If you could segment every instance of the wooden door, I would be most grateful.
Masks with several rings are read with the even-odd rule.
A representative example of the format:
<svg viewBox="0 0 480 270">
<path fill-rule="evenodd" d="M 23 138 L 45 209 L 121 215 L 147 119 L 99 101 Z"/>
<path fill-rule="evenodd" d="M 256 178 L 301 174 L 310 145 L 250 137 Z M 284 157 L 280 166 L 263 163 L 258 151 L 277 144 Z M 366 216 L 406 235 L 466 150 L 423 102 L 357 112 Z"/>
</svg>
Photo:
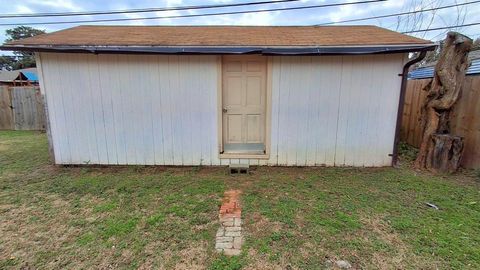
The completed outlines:
<svg viewBox="0 0 480 270">
<path fill-rule="evenodd" d="M 266 70 L 267 62 L 265 56 L 253 55 L 241 55 L 239 56 L 224 56 L 222 63 L 222 88 L 223 138 L 224 145 L 231 144 L 265 144 L 266 82 Z"/>
</svg>

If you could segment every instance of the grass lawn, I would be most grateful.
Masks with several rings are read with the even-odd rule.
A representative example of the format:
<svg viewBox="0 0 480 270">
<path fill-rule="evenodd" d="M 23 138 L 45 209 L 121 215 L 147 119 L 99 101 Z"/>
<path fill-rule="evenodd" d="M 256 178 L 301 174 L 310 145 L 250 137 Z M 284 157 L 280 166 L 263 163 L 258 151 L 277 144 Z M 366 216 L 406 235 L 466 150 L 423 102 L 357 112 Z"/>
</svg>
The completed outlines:
<svg viewBox="0 0 480 270">
<path fill-rule="evenodd" d="M 480 269 L 480 177 L 471 171 L 451 176 L 437 176 L 415 172 L 406 165 L 400 169 L 389 168 L 367 169 L 343 168 L 255 168 L 250 176 L 227 176 L 225 168 L 112 167 L 62 167 L 49 164 L 46 137 L 43 133 L 0 131 L 0 269 L 18 268 L 61 269 L 84 268 L 125 269 L 322 269 L 331 267 L 330 261 L 341 259 L 349 261 L 356 269 Z M 243 216 L 246 239 L 241 256 L 229 258 L 216 254 L 214 247 L 215 233 L 218 227 L 218 209 L 223 192 L 233 188 L 242 190 Z M 426 201 L 439 205 L 440 211 L 426 206 Z"/>
</svg>

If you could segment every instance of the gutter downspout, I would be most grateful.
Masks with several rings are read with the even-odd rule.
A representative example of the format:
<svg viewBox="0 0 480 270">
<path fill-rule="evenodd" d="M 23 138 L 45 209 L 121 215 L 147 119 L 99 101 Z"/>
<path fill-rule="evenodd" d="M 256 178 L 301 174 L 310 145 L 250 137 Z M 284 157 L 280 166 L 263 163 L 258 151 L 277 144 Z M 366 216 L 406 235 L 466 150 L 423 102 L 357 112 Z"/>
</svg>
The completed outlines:
<svg viewBox="0 0 480 270">
<path fill-rule="evenodd" d="M 392 155 L 392 166 L 396 166 L 398 162 L 398 148 L 400 140 L 400 133 L 401 127 L 404 108 L 405 97 L 406 93 L 407 80 L 409 69 L 412 65 L 424 59 L 426 55 L 427 51 L 420 51 L 420 54 L 415 58 L 406 63 L 403 68 L 402 74 L 398 74 L 403 77 L 401 82 L 399 102 L 395 132 L 394 143 Z"/>
</svg>

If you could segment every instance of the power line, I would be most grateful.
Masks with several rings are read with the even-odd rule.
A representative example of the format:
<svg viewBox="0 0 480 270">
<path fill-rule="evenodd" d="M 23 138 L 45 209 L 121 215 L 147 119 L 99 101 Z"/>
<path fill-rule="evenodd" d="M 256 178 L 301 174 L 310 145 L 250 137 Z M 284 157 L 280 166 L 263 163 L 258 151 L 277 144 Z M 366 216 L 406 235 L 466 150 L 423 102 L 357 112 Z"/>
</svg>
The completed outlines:
<svg viewBox="0 0 480 270">
<path fill-rule="evenodd" d="M 434 42 L 437 38 L 446 34 L 447 31 L 448 33 L 448 30 L 446 31 L 439 32 L 441 33 L 437 35 L 432 38 L 430 38 L 430 40 L 434 40 Z"/>
<path fill-rule="evenodd" d="M 288 2 L 296 2 L 301 0 L 278 0 L 276 1 L 269 1 L 249 2 L 229 4 L 200 5 L 192 6 L 179 6 L 175 7 L 153 8 L 131 9 L 122 10 L 100 11 L 76 12 L 50 13 L 38 13 L 10 14 L 0 14 L 0 18 L 12 18 L 35 17 L 48 17 L 71 16 L 96 15 L 107 15 L 118 14 L 139 13 L 151 12 L 168 11 L 174 11 L 191 10 L 206 9 L 244 6 L 259 5 L 272 4 Z"/>
<path fill-rule="evenodd" d="M 326 23 L 316 24 L 318 26 L 326 25 L 330 25 L 340 23 L 353 22 L 369 20 L 376 19 L 392 17 L 401 16 L 412 14 L 425 12 L 432 11 L 436 11 L 436 10 L 449 8 L 466 5 L 472 4 L 479 3 L 480 1 L 474 1 L 470 2 L 457 4 L 454 4 L 440 7 L 421 10 L 415 11 L 405 12 L 392 14 L 375 16 L 371 17 L 362 18 L 345 20 L 336 22 L 330 22 Z"/>
<path fill-rule="evenodd" d="M 135 18 L 104 19 L 90 20 L 59 21 L 55 22 L 35 22 L 13 23 L 1 23 L 0 26 L 30 25 L 41 25 L 64 24 L 88 23 L 107 22 L 128 21 L 145 20 L 160 19 L 185 18 L 211 16 L 230 15 L 252 13 L 270 12 L 277 11 L 282 11 L 297 10 L 329 7 L 351 5 L 363 4 L 386 1 L 388 0 L 366 0 L 368 1 L 349 2 L 329 4 L 304 6 L 297 7 L 277 8 L 256 10 L 238 11 L 226 12 L 214 13 L 192 14 L 182 15 L 162 16 Z"/>
<path fill-rule="evenodd" d="M 461 27 L 465 27 L 477 25 L 480 25 L 480 22 L 476 22 L 478 23 L 473 23 L 460 25 L 456 25 L 452 26 L 444 27 L 431 28 L 418 30 L 414 30 L 410 31 L 402 32 L 402 34 L 414 33 L 421 32 L 432 31 L 448 29 Z"/>
</svg>

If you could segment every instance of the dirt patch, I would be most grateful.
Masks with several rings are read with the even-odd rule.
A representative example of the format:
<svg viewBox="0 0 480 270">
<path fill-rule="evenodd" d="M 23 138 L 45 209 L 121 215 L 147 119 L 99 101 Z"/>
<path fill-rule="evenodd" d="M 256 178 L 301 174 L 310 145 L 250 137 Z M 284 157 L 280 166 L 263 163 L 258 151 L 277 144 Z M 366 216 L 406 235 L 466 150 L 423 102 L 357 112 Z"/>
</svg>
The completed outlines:
<svg viewBox="0 0 480 270">
<path fill-rule="evenodd" d="M 151 258 L 147 258 L 142 264 L 141 263 L 137 270 L 147 270 L 154 269 L 153 260 Z"/>
<path fill-rule="evenodd" d="M 243 268 L 246 270 L 254 270 L 258 269 L 271 270 L 280 270 L 287 269 L 286 267 L 281 265 L 282 264 L 274 264 L 274 263 L 270 261 L 264 256 L 262 256 L 252 249 L 251 248 L 248 252 L 248 257 L 251 262 L 251 263 Z M 290 269 L 295 269 L 293 268 L 287 268 Z"/>
<path fill-rule="evenodd" d="M 273 233 L 278 233 L 284 230 L 285 225 L 279 222 L 275 222 L 271 221 L 258 213 L 254 213 L 250 217 L 250 221 L 246 223 L 245 229 L 245 233 L 246 237 L 255 238 L 260 238 L 267 237 Z M 249 264 L 243 269 L 265 269 L 269 270 L 292 269 L 297 269 L 291 265 L 289 260 L 290 254 L 285 253 L 275 262 L 269 259 L 267 255 L 258 253 L 256 249 L 258 247 L 252 247 L 247 250 Z"/>
<path fill-rule="evenodd" d="M 362 218 L 361 222 L 366 226 L 367 230 L 373 232 L 377 237 L 390 246 L 395 247 L 396 251 L 393 256 L 388 254 L 378 252 L 374 252 L 372 255 L 373 264 L 377 266 L 381 269 L 389 269 L 393 267 L 397 269 L 401 269 L 405 268 L 404 262 L 407 257 L 406 254 L 408 252 L 408 248 L 405 244 L 400 238 L 399 235 L 392 230 L 389 225 L 384 222 L 381 217 L 375 216 L 366 218 Z"/>
<path fill-rule="evenodd" d="M 64 244 L 72 241 L 79 233 L 79 229 L 67 225 L 68 220 L 72 217 L 65 206 L 69 204 L 58 197 L 53 200 L 45 198 L 47 204 L 51 204 L 51 209 L 46 212 L 27 205 L 19 205 L 2 214 L 2 221 L 0 224 L 0 231 L 2 231 L 2 236 L 3 241 L 1 260 L 15 259 L 22 263 L 19 265 L 32 265 L 31 259 L 36 255 L 48 251 L 57 250 Z"/>
<path fill-rule="evenodd" d="M 208 242 L 202 242 L 194 246 L 190 246 L 179 251 L 175 251 L 168 250 L 162 253 L 163 258 L 161 263 L 160 268 L 165 269 L 188 270 L 206 269 L 209 256 L 207 252 L 208 248 Z M 170 266 L 172 262 L 171 260 L 175 260 L 174 264 Z"/>
<path fill-rule="evenodd" d="M 378 252 L 372 252 L 372 261 L 371 263 L 380 269 L 404 269 L 412 267 L 412 266 L 419 269 L 430 269 L 435 265 L 439 266 L 440 262 L 431 262 L 433 261 L 426 262 L 424 258 L 420 258 L 413 253 L 408 245 L 401 239 L 400 235 L 393 230 L 380 216 L 373 216 L 369 217 L 365 217 L 361 218 L 361 222 L 366 226 L 366 230 L 374 234 L 374 235 L 394 249 L 394 253 Z"/>
<path fill-rule="evenodd" d="M 266 235 L 266 233 L 270 234 L 273 232 L 280 232 L 282 228 L 283 224 L 279 222 L 274 222 L 270 221 L 266 218 L 258 213 L 254 213 L 251 217 L 251 221 L 246 224 L 246 230 L 247 235 L 251 235 L 255 236 L 262 235 Z M 268 228 L 268 230 L 265 229 Z"/>
<path fill-rule="evenodd" d="M 78 250 L 73 254 L 66 256 L 63 255 L 54 260 L 42 259 L 43 256 L 50 257 L 54 254 L 66 252 L 73 247 L 75 242 L 83 233 L 81 225 L 76 226 L 71 223 L 88 221 L 87 218 L 95 217 L 98 213 L 93 213 L 91 207 L 84 207 L 73 211 L 70 202 L 56 195 L 38 193 L 35 198 L 35 202 L 18 205 L 11 205 L 3 211 L 0 224 L 0 230 L 2 233 L 2 252 L 0 252 L 0 260 L 15 260 L 20 267 L 28 266 L 38 268 L 59 268 L 72 263 L 78 266 L 85 264 L 88 265 L 96 259 L 104 258 L 98 263 L 106 269 L 112 266 L 110 262 L 106 262 L 107 258 L 112 258 L 113 251 L 108 252 L 112 254 L 99 254 L 89 258 L 90 260 L 82 261 L 82 258 L 87 258 L 91 255 L 88 250 Z M 83 205 L 93 205 L 99 200 L 90 196 L 80 200 Z M 39 260 L 42 265 L 34 265 L 35 260 L 38 264 Z"/>
<path fill-rule="evenodd" d="M 10 144 L 2 143 L 0 143 L 0 151 L 5 152 L 7 152 L 10 148 Z"/>
</svg>

